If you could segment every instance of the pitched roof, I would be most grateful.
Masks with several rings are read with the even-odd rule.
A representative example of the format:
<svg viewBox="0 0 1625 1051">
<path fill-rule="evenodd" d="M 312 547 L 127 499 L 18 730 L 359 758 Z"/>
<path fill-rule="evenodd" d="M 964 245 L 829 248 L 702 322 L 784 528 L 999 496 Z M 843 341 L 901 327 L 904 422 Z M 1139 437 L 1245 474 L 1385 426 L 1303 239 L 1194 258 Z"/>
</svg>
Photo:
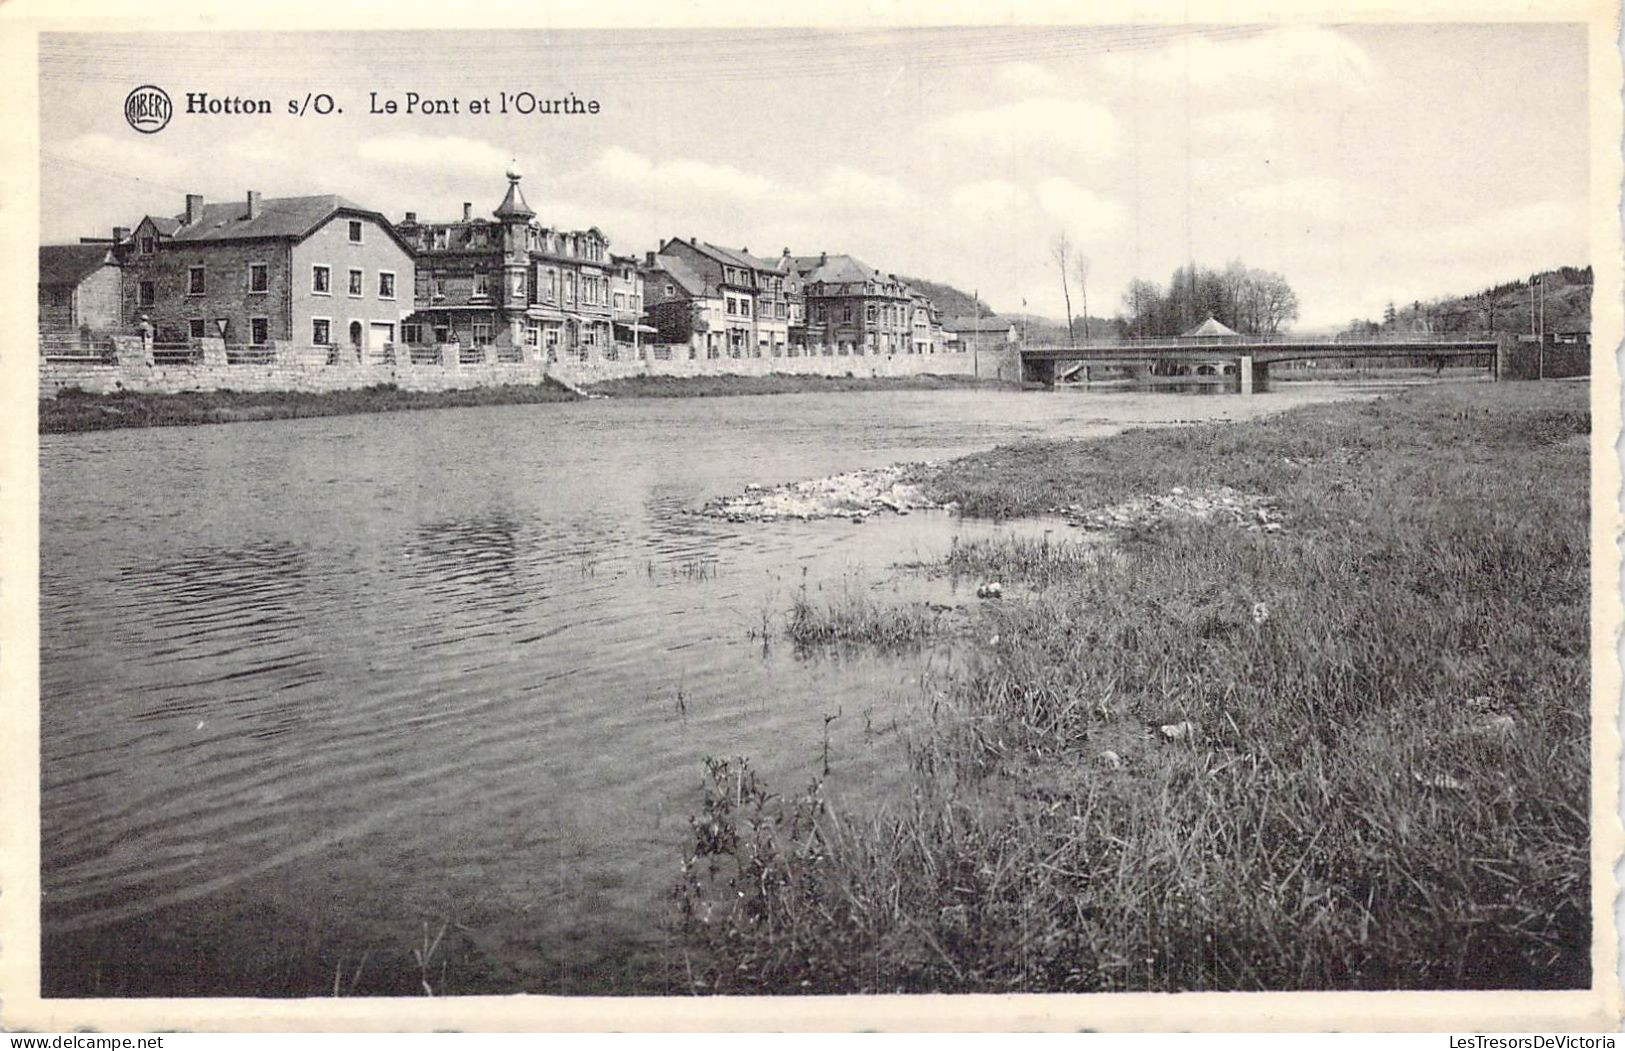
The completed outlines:
<svg viewBox="0 0 1625 1051">
<path fill-rule="evenodd" d="M 755 270 L 759 269 L 772 271 L 777 269 L 778 265 L 777 261 L 770 262 L 741 251 L 732 250 L 707 242 L 692 240 L 684 243 L 698 251 L 730 265 Z"/>
<path fill-rule="evenodd" d="M 147 216 L 143 219 L 150 221 L 159 234 L 165 236 L 173 236 L 179 228 L 183 225 L 180 219 L 176 218 L 159 216 Z"/>
<path fill-rule="evenodd" d="M 828 255 L 815 262 L 803 275 L 808 282 L 862 282 L 885 276 L 880 274 L 873 268 L 849 255 Z"/>
<path fill-rule="evenodd" d="M 174 241 L 195 242 L 268 238 L 286 238 L 301 239 L 341 209 L 362 212 L 367 211 L 339 195 L 318 195 L 302 197 L 260 199 L 253 219 L 247 218 L 246 201 L 206 203 L 199 221 L 189 224 L 182 223 L 173 235 Z"/>
<path fill-rule="evenodd" d="M 654 272 L 663 272 L 672 278 L 675 283 L 691 296 L 702 297 L 709 295 L 706 282 L 680 259 L 668 256 L 657 256 Z"/>
<path fill-rule="evenodd" d="M 1199 337 L 1217 337 L 1238 335 L 1239 334 L 1210 315 L 1207 319 L 1199 325 L 1182 334 L 1182 338 Z"/>
<path fill-rule="evenodd" d="M 111 263 L 108 244 L 73 244 L 69 245 L 39 245 L 39 284 L 43 286 L 76 285 L 100 267 Z"/>
</svg>

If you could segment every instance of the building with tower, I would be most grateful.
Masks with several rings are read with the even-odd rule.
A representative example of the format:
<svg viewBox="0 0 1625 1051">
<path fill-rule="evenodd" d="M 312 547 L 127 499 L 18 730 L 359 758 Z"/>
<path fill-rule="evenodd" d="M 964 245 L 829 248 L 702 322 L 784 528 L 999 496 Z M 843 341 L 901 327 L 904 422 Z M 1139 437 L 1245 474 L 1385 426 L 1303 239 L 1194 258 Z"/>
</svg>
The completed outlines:
<svg viewBox="0 0 1625 1051">
<path fill-rule="evenodd" d="M 598 229 L 562 230 L 539 223 L 520 189 L 521 174 L 510 169 L 506 194 L 489 219 L 474 214 L 472 202 L 464 202 L 461 220 L 423 221 L 409 211 L 395 229 L 415 249 L 417 264 L 416 308 L 405 329 L 405 338 L 413 344 L 458 344 L 464 347 L 493 348 L 496 360 L 592 361 L 615 357 L 615 312 L 612 307 L 611 278 L 617 264 L 610 259 L 608 239 Z"/>
</svg>

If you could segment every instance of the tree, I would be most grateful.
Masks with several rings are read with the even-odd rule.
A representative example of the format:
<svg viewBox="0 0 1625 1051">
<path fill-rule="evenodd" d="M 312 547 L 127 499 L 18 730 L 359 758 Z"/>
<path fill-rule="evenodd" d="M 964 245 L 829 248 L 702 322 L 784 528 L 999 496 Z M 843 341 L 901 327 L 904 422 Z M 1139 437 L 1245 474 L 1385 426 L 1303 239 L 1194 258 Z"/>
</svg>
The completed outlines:
<svg viewBox="0 0 1625 1051">
<path fill-rule="evenodd" d="M 1080 292 L 1083 326 L 1083 337 L 1086 342 L 1090 338 L 1089 323 L 1089 313 L 1087 293 L 1087 284 L 1091 266 L 1091 261 L 1088 256 L 1080 252 L 1076 257 L 1073 266 L 1074 274 L 1080 287 Z"/>
<path fill-rule="evenodd" d="M 1073 322 L 1068 281 L 1069 261 L 1071 257 L 1072 245 L 1066 234 L 1062 231 L 1052 243 L 1051 254 L 1057 263 L 1061 277 L 1066 310 L 1066 320 L 1069 346 L 1074 343 Z"/>
</svg>

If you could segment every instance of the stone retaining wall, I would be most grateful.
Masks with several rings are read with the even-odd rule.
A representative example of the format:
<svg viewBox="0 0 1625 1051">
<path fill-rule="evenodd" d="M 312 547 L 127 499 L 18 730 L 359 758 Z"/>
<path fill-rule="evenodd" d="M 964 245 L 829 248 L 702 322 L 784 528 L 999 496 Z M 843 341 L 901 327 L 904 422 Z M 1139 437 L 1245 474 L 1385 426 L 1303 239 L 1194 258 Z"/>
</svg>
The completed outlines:
<svg viewBox="0 0 1625 1051">
<path fill-rule="evenodd" d="M 410 391 L 435 391 L 518 384 L 538 384 L 548 377 L 572 386 L 631 376 L 804 375 L 887 377 L 929 374 L 960 375 L 1013 380 L 1020 377 L 1015 351 L 913 355 L 689 359 L 674 352 L 671 360 L 617 361 L 495 362 L 488 353 L 485 362 L 459 365 L 456 347 L 443 348 L 439 358 L 447 364 L 354 362 L 327 365 L 327 349 L 277 345 L 273 364 L 226 364 L 222 348 L 205 345 L 199 364 L 154 364 L 152 349 L 137 338 L 118 337 L 114 364 L 41 360 L 38 387 L 40 397 L 53 397 L 61 390 L 73 388 L 96 394 L 119 392 L 166 393 L 219 390 L 328 392 L 388 384 Z"/>
</svg>

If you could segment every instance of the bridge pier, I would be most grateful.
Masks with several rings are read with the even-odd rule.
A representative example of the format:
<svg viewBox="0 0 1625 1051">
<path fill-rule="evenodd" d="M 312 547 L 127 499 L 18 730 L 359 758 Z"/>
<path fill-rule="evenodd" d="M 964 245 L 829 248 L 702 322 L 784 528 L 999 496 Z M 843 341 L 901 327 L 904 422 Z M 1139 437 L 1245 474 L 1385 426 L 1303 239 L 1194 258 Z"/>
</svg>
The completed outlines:
<svg viewBox="0 0 1625 1051">
<path fill-rule="evenodd" d="M 1240 383 L 1240 395 L 1252 395 L 1254 391 L 1254 364 L 1252 355 L 1244 355 L 1239 358 L 1238 368 Z"/>
<path fill-rule="evenodd" d="M 1056 359 L 1034 359 L 1022 358 L 1022 378 L 1024 383 L 1040 383 L 1048 387 L 1054 387 L 1056 383 L 1057 363 Z"/>
</svg>

